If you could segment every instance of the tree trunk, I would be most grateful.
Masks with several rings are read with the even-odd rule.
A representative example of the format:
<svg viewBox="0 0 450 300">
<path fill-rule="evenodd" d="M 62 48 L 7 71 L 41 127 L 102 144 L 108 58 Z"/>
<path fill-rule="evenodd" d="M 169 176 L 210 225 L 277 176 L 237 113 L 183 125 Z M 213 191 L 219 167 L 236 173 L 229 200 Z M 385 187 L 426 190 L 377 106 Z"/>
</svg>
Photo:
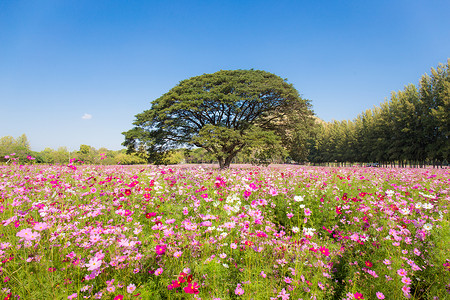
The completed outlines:
<svg viewBox="0 0 450 300">
<path fill-rule="evenodd" d="M 220 170 L 224 169 L 224 161 L 222 157 L 219 157 L 217 158 L 219 163 L 219 168 Z"/>
<path fill-rule="evenodd" d="M 230 154 L 229 156 L 225 157 L 225 159 L 221 158 L 223 157 L 218 157 L 219 165 L 220 170 L 228 169 L 229 168 L 231 163 L 233 159 L 236 155 L 237 154 Z"/>
</svg>

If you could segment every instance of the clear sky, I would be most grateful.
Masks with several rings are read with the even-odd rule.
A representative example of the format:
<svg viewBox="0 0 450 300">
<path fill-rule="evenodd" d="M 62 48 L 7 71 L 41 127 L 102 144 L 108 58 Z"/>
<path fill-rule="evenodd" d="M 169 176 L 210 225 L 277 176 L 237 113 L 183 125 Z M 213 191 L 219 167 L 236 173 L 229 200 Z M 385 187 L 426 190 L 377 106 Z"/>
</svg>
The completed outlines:
<svg viewBox="0 0 450 300">
<path fill-rule="evenodd" d="M 168 91 L 180 81 L 197 75 L 230 69 L 258 69 L 267 71 L 288 79 L 304 98 L 311 100 L 315 114 L 325 121 L 352 119 L 363 111 L 381 103 L 394 91 L 402 90 L 409 83 L 417 84 L 421 76 L 450 58 L 450 1 L 423 0 L 331 1 L 311 0 L 307 1 L 191 0 L 150 1 L 100 0 L 46 1 L 0 0 L 0 137 L 9 135 L 16 138 L 25 132 L 34 151 L 65 146 L 72 150 L 79 149 L 80 144 L 117 150 L 122 148 L 123 132 L 131 128 L 135 115 L 150 107 L 150 102 Z"/>
</svg>

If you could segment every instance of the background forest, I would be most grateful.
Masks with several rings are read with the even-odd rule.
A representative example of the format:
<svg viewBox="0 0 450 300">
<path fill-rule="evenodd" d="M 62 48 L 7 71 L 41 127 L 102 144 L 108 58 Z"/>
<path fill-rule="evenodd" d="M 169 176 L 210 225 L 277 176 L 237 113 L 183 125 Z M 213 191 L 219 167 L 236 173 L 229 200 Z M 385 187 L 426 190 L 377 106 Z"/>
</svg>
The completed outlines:
<svg viewBox="0 0 450 300">
<path fill-rule="evenodd" d="M 450 59 L 446 65 L 440 64 L 436 69 L 432 68 L 430 75 L 424 74 L 417 85 L 409 84 L 402 91 L 392 92 L 390 99 L 386 99 L 380 106 L 364 111 L 353 120 L 325 122 L 317 118 L 310 134 L 308 146 L 308 162 L 312 164 L 332 164 L 378 163 L 382 165 L 414 166 L 433 165 L 448 165 L 450 146 L 449 136 L 450 128 L 450 77 L 449 73 Z M 105 148 L 96 149 L 88 145 L 81 145 L 78 151 L 70 151 L 63 146 L 56 150 L 47 148 L 40 152 L 32 151 L 27 137 L 24 133 L 21 137 L 4 136 L 0 140 L 0 163 L 8 163 L 12 162 L 25 163 L 29 162 L 51 164 L 66 164 L 70 162 L 92 164 L 143 164 L 152 162 L 145 150 L 127 155 L 126 150 L 111 151 Z M 165 154 L 164 164 L 193 163 L 210 163 L 214 162 L 211 156 L 203 148 L 173 150 Z M 254 163 L 252 153 L 241 153 L 232 162 L 237 163 Z M 270 162 L 283 163 L 295 163 L 290 157 L 275 152 Z"/>
</svg>

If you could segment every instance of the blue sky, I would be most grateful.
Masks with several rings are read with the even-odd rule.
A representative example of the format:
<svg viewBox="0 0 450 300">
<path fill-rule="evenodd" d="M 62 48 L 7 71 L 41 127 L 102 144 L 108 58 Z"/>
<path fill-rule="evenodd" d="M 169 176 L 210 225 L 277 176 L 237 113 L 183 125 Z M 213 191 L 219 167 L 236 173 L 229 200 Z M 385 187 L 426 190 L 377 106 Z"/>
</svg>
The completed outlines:
<svg viewBox="0 0 450 300">
<path fill-rule="evenodd" d="M 117 150 L 122 148 L 123 137 L 121 133 L 131 128 L 135 115 L 149 108 L 149 103 L 169 90 L 181 80 L 206 73 L 212 73 L 222 69 L 261 69 L 288 79 L 304 98 L 311 100 L 315 114 L 326 121 L 352 119 L 363 111 L 381 103 L 394 91 L 400 90 L 409 83 L 417 84 L 421 76 L 450 58 L 450 1 L 321 1 L 317 0 L 305 1 L 222 1 L 128 1 L 72 0 L 38 1 L 0 0 L 0 137 L 9 135 L 15 137 L 26 134 L 33 150 L 40 151 L 47 147 L 55 149 L 63 145 L 74 151 L 82 144 Z"/>
</svg>

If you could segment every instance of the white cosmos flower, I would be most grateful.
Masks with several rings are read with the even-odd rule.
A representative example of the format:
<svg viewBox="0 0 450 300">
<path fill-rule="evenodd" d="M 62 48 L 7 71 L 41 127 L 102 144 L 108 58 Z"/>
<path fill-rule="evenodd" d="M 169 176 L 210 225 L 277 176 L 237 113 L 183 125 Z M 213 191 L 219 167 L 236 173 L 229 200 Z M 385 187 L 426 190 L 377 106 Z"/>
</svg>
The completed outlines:
<svg viewBox="0 0 450 300">
<path fill-rule="evenodd" d="M 425 203 L 424 205 L 423 203 L 423 208 L 428 209 L 432 209 L 433 207 L 434 206 L 430 203 Z"/>
<path fill-rule="evenodd" d="M 404 208 L 399 210 L 401 214 L 406 215 L 410 213 L 408 212 L 410 212 L 408 208 Z"/>
<path fill-rule="evenodd" d="M 432 225 L 430 223 L 426 223 L 423 227 L 424 229 L 430 231 L 432 229 Z"/>
<path fill-rule="evenodd" d="M 299 202 L 304 201 L 304 200 L 303 196 L 294 196 L 294 201 Z"/>
<path fill-rule="evenodd" d="M 418 209 L 422 208 L 422 204 L 423 203 L 419 202 L 415 204 L 415 208 Z"/>
<path fill-rule="evenodd" d="M 294 233 L 297 233 L 301 230 L 297 227 L 293 227 L 292 230 Z"/>
<path fill-rule="evenodd" d="M 421 192 L 419 192 L 419 194 L 426 198 L 434 198 L 434 196 L 432 195 L 428 195 Z"/>
<path fill-rule="evenodd" d="M 315 231 L 317 230 L 314 228 L 303 228 L 303 233 L 308 236 L 313 236 Z"/>
</svg>

